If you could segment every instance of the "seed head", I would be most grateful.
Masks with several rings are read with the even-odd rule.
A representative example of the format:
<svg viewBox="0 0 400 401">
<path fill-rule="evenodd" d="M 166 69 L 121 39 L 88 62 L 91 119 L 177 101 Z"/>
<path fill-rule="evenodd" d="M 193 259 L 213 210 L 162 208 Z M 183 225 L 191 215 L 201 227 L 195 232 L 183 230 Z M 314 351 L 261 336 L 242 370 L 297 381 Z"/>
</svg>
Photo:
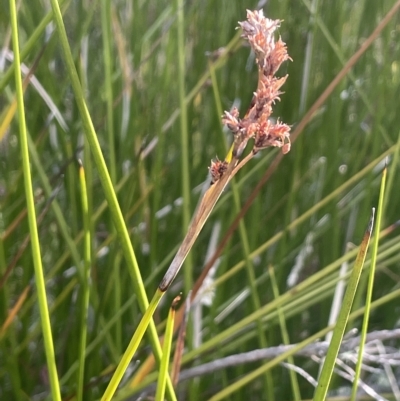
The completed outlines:
<svg viewBox="0 0 400 401">
<path fill-rule="evenodd" d="M 275 102 L 280 100 L 279 96 L 283 93 L 280 89 L 287 79 L 287 75 L 281 78 L 274 76 L 283 62 L 292 59 L 288 56 L 286 45 L 280 38 L 275 42 L 275 30 L 280 27 L 281 21 L 268 19 L 263 14 L 263 10 L 255 11 L 247 10 L 247 20 L 238 23 L 243 32 L 242 36 L 248 41 L 255 54 L 258 67 L 258 82 L 257 89 L 254 93 L 251 103 L 245 116 L 241 120 L 238 110 L 234 107 L 230 112 L 225 111 L 221 121 L 227 126 L 234 136 L 232 156 L 238 160 L 242 155 L 250 138 L 254 140 L 253 154 L 268 147 L 281 147 L 284 154 L 290 152 L 290 126 L 279 121 L 274 123 L 270 120 Z M 225 171 L 222 162 L 218 160 L 213 162 L 210 168 L 213 182 L 217 181 L 227 169 L 225 164 Z"/>
</svg>

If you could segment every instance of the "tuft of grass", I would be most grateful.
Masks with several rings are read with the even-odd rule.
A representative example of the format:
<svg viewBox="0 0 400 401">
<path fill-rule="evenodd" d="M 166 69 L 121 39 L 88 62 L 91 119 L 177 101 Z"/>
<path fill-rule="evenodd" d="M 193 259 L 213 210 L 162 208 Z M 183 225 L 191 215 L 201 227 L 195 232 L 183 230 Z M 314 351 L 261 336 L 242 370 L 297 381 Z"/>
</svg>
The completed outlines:
<svg viewBox="0 0 400 401">
<path fill-rule="evenodd" d="M 162 352 L 159 338 L 164 331 L 171 302 L 179 292 L 202 305 L 201 323 L 193 324 L 192 308 L 185 319 L 183 306 L 176 311 L 174 330 L 187 331 L 180 366 L 174 366 L 175 388 L 166 374 L 166 399 L 218 399 L 312 399 L 321 362 L 327 352 L 321 337 L 335 328 L 327 323 L 338 281 L 348 286 L 351 273 L 340 274 L 343 263 L 353 266 L 371 208 L 378 205 L 380 179 L 386 157 L 388 173 L 381 226 L 376 225 L 375 240 L 380 240 L 374 259 L 366 257 L 343 340 L 337 342 L 340 364 L 345 356 L 386 369 L 362 372 L 356 395 L 377 394 L 388 399 L 398 392 L 390 371 L 390 346 L 398 347 L 397 317 L 399 245 L 398 223 L 399 121 L 398 15 L 400 0 L 375 2 L 340 0 L 328 7 L 323 2 L 270 1 L 263 6 L 267 18 L 284 20 L 279 32 L 293 61 L 282 66 L 278 76 L 289 74 L 270 120 L 281 119 L 292 126 L 292 149 L 287 155 L 271 150 L 252 156 L 224 189 L 190 252 L 190 260 L 151 313 L 147 308 L 186 234 L 190 220 L 210 183 L 207 168 L 210 160 L 228 153 L 233 137 L 221 124 L 222 111 L 236 107 L 243 117 L 259 81 L 254 55 L 235 29 L 251 5 L 243 1 L 163 2 L 51 1 L 51 8 L 38 0 L 14 4 L 12 0 L 0 15 L 0 299 L 0 399 L 100 399 L 122 359 L 126 365 L 114 387 L 116 400 L 155 395 Z M 351 391 L 355 374 L 334 370 L 326 399 Z M 122 356 L 145 313 L 151 327 L 128 359 Z M 351 334 L 362 328 L 364 313 L 369 315 L 363 358 L 354 350 L 363 339 Z M 378 362 L 371 362 L 372 341 L 383 341 Z M 86 191 L 79 180 L 78 158 L 84 167 Z M 366 275 L 376 259 L 373 286 Z M 351 373 L 356 363 L 348 362 L 340 367 Z M 216 224 L 222 228 L 218 239 L 211 232 Z M 302 353 L 306 346 L 315 346 L 314 353 Z M 182 339 L 173 339 L 172 346 L 182 347 Z M 261 357 L 250 359 L 259 348 Z M 290 340 L 291 348 L 279 348 Z M 289 366 L 296 368 L 297 382 Z M 202 340 L 192 347 L 194 337 Z M 384 389 L 375 383 L 389 383 Z"/>
</svg>

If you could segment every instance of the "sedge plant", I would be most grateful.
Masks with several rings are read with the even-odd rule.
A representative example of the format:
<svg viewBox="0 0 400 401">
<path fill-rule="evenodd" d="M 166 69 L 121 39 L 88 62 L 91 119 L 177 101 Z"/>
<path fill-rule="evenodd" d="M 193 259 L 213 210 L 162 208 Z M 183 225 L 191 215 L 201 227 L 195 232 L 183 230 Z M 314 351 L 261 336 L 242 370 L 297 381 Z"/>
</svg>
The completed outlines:
<svg viewBox="0 0 400 401">
<path fill-rule="evenodd" d="M 247 53 L 239 41 L 241 30 L 229 41 L 232 25 L 244 8 L 239 2 L 173 2 L 165 7 L 147 2 L 77 2 L 52 0 L 54 12 L 43 7 L 40 2 L 16 2 L 19 26 L 3 18 L 0 66 L 0 152 L 0 263 L 2 366 L 0 398 L 15 399 L 39 396 L 57 398 L 51 389 L 59 386 L 62 398 L 99 399 L 132 333 L 132 327 L 149 306 L 144 288 L 152 294 L 178 248 L 171 213 L 162 214 L 157 211 L 180 209 L 179 197 L 189 212 L 192 193 L 178 193 L 179 177 L 190 174 L 189 190 L 223 142 L 215 138 L 226 97 L 239 103 L 248 80 L 257 77 L 251 67 L 254 53 L 247 59 L 234 53 Z M 165 398 L 172 400 L 178 374 L 182 383 L 191 372 L 190 399 L 205 399 L 212 394 L 220 399 L 234 392 L 238 400 L 250 392 L 263 395 L 254 399 L 296 399 L 294 387 L 278 365 L 283 361 L 290 362 L 288 353 L 261 365 L 240 360 L 235 368 L 215 368 L 227 354 L 268 347 L 284 340 L 285 322 L 291 343 L 323 337 L 325 329 L 305 339 L 326 325 L 327 310 L 338 279 L 337 270 L 345 262 L 352 266 L 357 250 L 347 246 L 348 241 L 359 243 L 361 232 L 359 213 L 364 214 L 376 200 L 377 166 L 387 154 L 391 168 L 388 182 L 384 230 L 379 231 L 379 205 L 375 227 L 381 241 L 370 317 L 362 297 L 367 288 L 367 274 L 362 274 L 347 326 L 356 329 L 364 315 L 364 327 L 391 328 L 397 319 L 391 311 L 399 295 L 397 273 L 399 241 L 396 231 L 396 179 L 399 150 L 396 105 L 399 72 L 395 57 L 399 49 L 395 26 L 400 2 L 343 2 L 333 10 L 304 1 L 295 9 L 286 2 L 268 2 L 268 15 L 285 16 L 285 36 L 291 48 L 290 82 L 285 83 L 284 121 L 297 122 L 289 137 L 292 145 L 300 139 L 289 159 L 281 152 L 262 152 L 234 184 L 224 170 L 232 160 L 240 165 L 251 148 L 212 163 L 213 188 L 224 178 L 232 188 L 214 205 L 213 216 L 226 230 L 213 257 L 209 259 L 195 285 L 186 282 L 194 273 L 185 259 L 185 297 L 193 300 L 204 277 L 225 248 L 225 255 L 219 259 L 218 278 L 212 284 L 215 300 L 201 319 L 201 341 L 183 351 L 183 342 L 178 337 L 175 348 L 182 354 L 167 370 L 158 337 L 164 325 L 155 328 L 152 320 L 146 330 L 152 351 L 141 344 L 140 365 L 130 364 L 135 374 L 114 399 L 127 399 L 128 391 L 137 393 L 159 378 L 165 386 Z M 32 254 L 26 203 L 24 179 L 32 183 L 40 245 Z M 187 107 L 187 124 L 193 133 L 185 146 L 190 153 L 176 152 L 179 135 L 167 135 Z M 310 246 L 313 252 L 303 262 L 302 276 L 285 290 L 285 282 L 293 265 Z M 276 298 L 268 290 L 268 265 L 276 266 Z M 187 84 L 177 105 L 173 90 L 177 75 Z M 75 159 L 82 159 L 87 190 L 79 185 Z M 364 372 L 352 391 L 356 400 L 371 373 Z M 33 284 L 42 274 L 36 259 L 42 251 L 44 288 Z M 43 300 L 47 303 L 51 326 L 42 327 Z M 177 47 L 189 69 L 176 71 Z M 175 326 L 185 327 L 183 307 L 176 311 Z M 48 338 L 53 336 L 55 357 L 46 358 Z M 308 383 L 299 377 L 300 398 L 306 395 Z M 363 367 L 370 357 L 359 350 L 358 366 Z M 195 240 L 198 251 L 202 250 L 201 240 L 214 241 L 205 234 Z M 176 161 L 189 155 L 189 171 Z M 216 42 L 230 44 L 213 52 L 207 52 Z M 244 227 L 251 246 L 237 229 L 239 220 Z M 11 37 L 19 30 L 19 45 L 11 46 Z M 255 280 L 243 280 L 249 264 Z M 181 281 L 176 279 L 169 293 L 180 290 Z M 242 207 L 236 186 L 247 197 Z M 73 51 L 63 57 L 58 44 Z M 23 84 L 10 82 L 16 71 Z M 176 40 L 175 24 L 180 26 L 181 41 Z M 24 125 L 24 140 L 14 135 Z M 344 385 L 336 376 L 331 389 Z M 195 326 L 187 331 L 190 339 L 198 331 Z M 16 112 L 25 107 L 26 122 Z M 137 265 L 133 249 L 139 250 L 143 243 Z M 27 142 L 29 155 L 18 152 Z M 87 207 L 78 200 L 87 193 Z M 189 228 L 190 214 L 181 220 Z M 367 257 L 364 271 L 374 264 Z M 234 132 L 234 146 L 242 141 Z M 211 82 L 216 108 L 210 99 Z M 259 327 L 268 344 L 262 344 Z M 176 16 L 184 10 L 185 20 Z M 62 31 L 65 23 L 69 38 Z M 204 373 L 195 370 L 203 365 Z"/>
<path fill-rule="evenodd" d="M 235 108 L 223 114 L 222 121 L 233 134 L 233 142 L 229 152 L 224 160 L 215 159 L 209 168 L 211 179 L 210 187 L 205 193 L 198 206 L 185 237 L 156 291 L 113 376 L 103 396 L 102 401 L 110 400 L 117 388 L 133 356 L 137 349 L 158 304 L 165 293 L 171 285 L 214 207 L 228 183 L 244 165 L 250 161 L 257 153 L 266 148 L 273 147 L 281 148 L 284 155 L 290 151 L 290 126 L 278 120 L 272 121 L 271 117 L 274 103 L 278 100 L 281 93 L 280 89 L 287 79 L 287 75 L 279 78 L 275 75 L 284 61 L 291 60 L 287 52 L 286 44 L 281 39 L 275 40 L 275 32 L 282 21 L 269 19 L 264 16 L 262 11 L 253 11 L 247 10 L 247 20 L 238 24 L 243 32 L 243 37 L 247 40 L 255 54 L 258 68 L 258 83 L 248 110 L 243 118 L 239 118 L 239 111 Z M 254 142 L 250 152 L 245 155 L 245 150 L 250 139 Z"/>
</svg>

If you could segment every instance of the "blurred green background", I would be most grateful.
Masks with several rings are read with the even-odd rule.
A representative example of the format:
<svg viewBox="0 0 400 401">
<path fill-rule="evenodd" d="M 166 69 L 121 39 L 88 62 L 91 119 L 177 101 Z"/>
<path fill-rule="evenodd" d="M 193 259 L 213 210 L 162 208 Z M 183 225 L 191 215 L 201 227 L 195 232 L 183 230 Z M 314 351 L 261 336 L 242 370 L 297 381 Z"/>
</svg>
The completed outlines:
<svg viewBox="0 0 400 401">
<path fill-rule="evenodd" d="M 398 156 L 400 80 L 400 15 L 398 11 L 309 120 L 267 182 L 263 185 L 221 254 L 214 279 L 218 278 L 211 302 L 191 315 L 187 333 L 184 369 L 230 355 L 288 342 L 297 343 L 327 326 L 340 266 L 344 259 L 354 262 L 354 253 L 349 253 L 361 240 L 372 208 L 377 206 L 382 166 L 387 155 L 389 167 L 383 230 L 399 220 L 400 201 Z M 257 69 L 250 48 L 238 38 L 237 23 L 246 19 L 246 9 L 255 9 L 258 3 L 238 0 L 184 2 L 184 45 L 178 42 L 177 3 L 165 1 L 65 1 L 62 7 L 69 40 L 90 113 L 115 187 L 149 297 L 154 293 L 184 235 L 201 193 L 208 185 L 210 159 L 224 157 L 231 142 L 230 133 L 221 126 L 221 113 L 236 105 L 244 116 L 257 83 Z M 28 71 L 43 50 L 24 96 L 30 146 L 31 168 L 37 215 L 44 212 L 39 231 L 58 372 L 66 400 L 75 394 L 80 316 L 78 267 L 83 258 L 81 205 L 77 158 L 83 161 L 88 183 L 93 235 L 93 257 L 88 328 L 88 352 L 85 375 L 85 400 L 99 399 L 110 377 L 106 369 L 117 364 L 141 316 L 100 182 L 88 149 L 54 23 L 40 25 L 51 8 L 46 1 L 19 2 L 18 19 L 21 49 L 27 49 L 22 60 Z M 16 117 L 2 133 L 0 148 L 0 323 L 0 399 L 48 399 L 49 391 L 30 247 L 26 242 L 29 233 Z M 359 0 L 317 1 L 272 0 L 260 2 L 267 17 L 284 20 L 279 31 L 294 62 L 285 63 L 277 75 L 289 75 L 273 115 L 295 128 L 314 103 L 397 2 Z M 181 291 L 185 298 L 204 265 L 279 152 L 273 149 L 261 152 L 236 177 L 221 198 L 183 268 L 154 316 L 157 324 L 163 323 L 171 300 Z M 371 313 L 370 330 L 394 329 L 398 326 L 399 232 L 395 229 L 382 238 L 373 300 L 383 300 Z M 313 396 L 313 386 L 301 376 L 297 376 L 297 395 L 288 369 L 280 364 L 239 389 L 228 399 L 277 400 L 307 399 Z M 260 361 L 223 369 L 180 383 L 177 393 L 180 400 L 205 400 L 266 362 Z M 0 116 L 3 123 L 15 96 L 8 3 L 2 0 L 0 18 Z M 362 377 L 390 399 L 391 387 L 385 387 L 385 374 L 368 372 Z M 287 297 L 259 317 L 252 314 L 275 300 L 269 268 L 275 271 L 276 290 Z M 307 357 L 296 357 L 292 362 L 317 378 L 319 365 Z M 179 79 L 184 79 L 187 122 L 182 130 Z M 131 375 L 151 351 L 145 341 L 133 362 Z M 362 308 L 367 279 L 362 278 L 354 309 Z M 350 383 L 336 376 L 332 387 L 345 394 Z M 297 291 L 290 289 L 321 271 L 327 272 Z M 17 312 L 11 324 L 5 324 L 10 310 L 15 307 Z M 184 76 L 178 68 L 180 51 L 185 61 Z M 360 328 L 360 318 L 351 321 L 351 327 Z M 279 321 L 277 309 L 286 323 L 286 330 Z"/>
</svg>

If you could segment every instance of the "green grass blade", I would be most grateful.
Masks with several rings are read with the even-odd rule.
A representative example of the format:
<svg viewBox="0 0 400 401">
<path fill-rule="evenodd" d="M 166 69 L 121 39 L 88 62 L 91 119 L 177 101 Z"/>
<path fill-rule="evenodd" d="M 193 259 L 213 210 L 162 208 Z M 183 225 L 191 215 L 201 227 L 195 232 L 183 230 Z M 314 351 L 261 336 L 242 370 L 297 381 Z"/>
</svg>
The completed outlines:
<svg viewBox="0 0 400 401">
<path fill-rule="evenodd" d="M 363 353 L 367 334 L 371 305 L 372 295 L 374 284 L 375 272 L 379 241 L 379 236 L 383 212 L 385 188 L 387 173 L 387 166 L 385 166 L 382 175 L 381 185 L 379 199 L 376 224 L 374 240 L 372 250 L 368 284 L 366 297 L 365 310 L 362 328 L 359 348 L 357 362 L 355 370 L 355 376 L 352 388 L 351 400 L 355 401 L 357 396 L 358 382 L 360 377 L 363 358 Z"/>
<path fill-rule="evenodd" d="M 320 376 L 313 400 L 316 401 L 321 401 L 325 400 L 335 365 L 336 360 L 347 324 L 360 277 L 364 263 L 373 227 L 374 215 L 375 210 L 373 209 L 371 217 L 357 256 L 355 264 L 348 283 L 345 295 L 343 300 L 343 304 L 338 317 L 338 320 L 333 333 L 330 345 Z"/>
<path fill-rule="evenodd" d="M 20 62 L 18 30 L 18 26 L 15 0 L 10 0 L 10 10 L 15 67 L 15 80 L 18 108 L 19 129 L 22 164 L 23 165 L 25 194 L 27 204 L 29 227 L 31 238 L 32 255 L 35 272 L 35 277 L 43 336 L 45 345 L 45 349 L 52 399 L 55 401 L 61 401 L 60 389 L 55 358 L 55 354 L 48 307 L 40 247 L 36 218 L 30 166 L 24 104 Z"/>
<path fill-rule="evenodd" d="M 184 236 L 189 226 L 191 217 L 191 202 L 190 184 L 189 145 L 188 121 L 187 112 L 187 105 L 185 99 L 185 94 L 186 90 L 185 83 L 185 37 L 184 26 L 185 22 L 184 15 L 184 0 L 176 0 L 177 16 L 177 42 L 178 72 L 180 116 L 180 143 L 182 155 L 181 178 L 183 201 L 183 207 L 182 212 L 183 216 L 182 227 Z M 185 283 L 185 292 L 187 293 L 191 290 L 193 282 L 193 264 L 190 252 L 185 261 L 184 277 Z"/>
<path fill-rule="evenodd" d="M 173 335 L 173 331 L 175 316 L 175 311 L 176 305 L 180 300 L 179 296 L 174 299 L 174 300 L 169 310 L 164 339 L 162 360 L 160 365 L 158 378 L 157 389 L 155 397 L 155 401 L 164 401 L 164 397 L 166 384 L 168 375 L 168 371 Z"/>
<path fill-rule="evenodd" d="M 80 324 L 81 328 L 79 346 L 79 363 L 77 387 L 77 401 L 83 401 L 83 391 L 84 383 L 86 347 L 87 341 L 87 322 L 89 302 L 90 292 L 90 287 L 89 283 L 90 277 L 90 268 L 92 263 L 91 246 L 91 238 L 90 221 L 86 182 L 85 175 L 85 171 L 82 164 L 79 169 L 79 173 L 81 193 L 81 198 L 84 232 L 84 258 L 83 281 L 81 287 L 81 307 L 80 311 L 81 315 L 81 319 Z"/>
<path fill-rule="evenodd" d="M 149 324 L 151 320 L 155 310 L 162 297 L 164 293 L 157 289 L 157 290 L 152 299 L 148 308 L 144 314 L 127 348 L 118 365 L 116 370 L 111 379 L 108 385 L 106 390 L 101 399 L 103 401 L 107 401 L 111 400 L 122 378 L 138 347 Z"/>
</svg>

